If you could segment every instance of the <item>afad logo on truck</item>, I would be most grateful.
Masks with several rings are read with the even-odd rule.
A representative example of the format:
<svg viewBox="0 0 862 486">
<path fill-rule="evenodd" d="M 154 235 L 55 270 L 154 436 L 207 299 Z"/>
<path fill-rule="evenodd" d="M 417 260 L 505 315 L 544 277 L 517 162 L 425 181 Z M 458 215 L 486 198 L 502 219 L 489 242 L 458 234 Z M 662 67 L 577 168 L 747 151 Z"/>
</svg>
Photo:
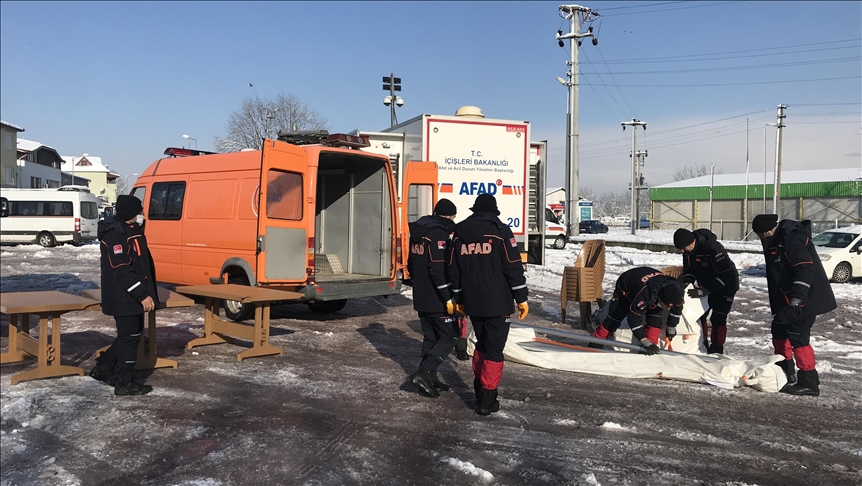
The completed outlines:
<svg viewBox="0 0 862 486">
<path fill-rule="evenodd" d="M 512 185 L 503 185 L 502 180 L 498 179 L 494 182 L 462 182 L 457 195 L 474 195 L 485 194 L 496 195 L 499 187 L 502 195 L 522 195 L 524 186 Z M 454 183 L 444 183 L 439 184 L 439 193 L 454 193 Z"/>
</svg>

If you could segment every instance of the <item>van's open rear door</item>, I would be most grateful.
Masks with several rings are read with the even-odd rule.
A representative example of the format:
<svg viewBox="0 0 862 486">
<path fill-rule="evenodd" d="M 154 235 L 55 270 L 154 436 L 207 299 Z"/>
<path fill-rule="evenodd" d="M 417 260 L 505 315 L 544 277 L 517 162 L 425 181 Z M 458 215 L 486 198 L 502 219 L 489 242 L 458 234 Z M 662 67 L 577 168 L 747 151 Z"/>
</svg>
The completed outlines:
<svg viewBox="0 0 862 486">
<path fill-rule="evenodd" d="M 401 261 L 399 268 L 403 270 L 405 279 L 409 278 L 406 269 L 406 265 L 409 252 L 409 224 L 423 216 L 432 214 L 434 206 L 438 198 L 438 165 L 433 162 L 408 162 L 404 173 L 403 184 L 403 191 L 399 210 L 400 214 L 400 239 Z"/>
<path fill-rule="evenodd" d="M 313 206 L 314 184 L 308 177 L 308 160 L 304 149 L 284 142 L 265 139 L 263 144 L 261 174 L 258 204 L 258 252 L 256 273 L 258 282 L 266 284 L 301 283 L 307 279 L 306 267 L 308 262 L 307 249 L 310 235 L 307 234 L 308 223 L 314 216 Z"/>
</svg>

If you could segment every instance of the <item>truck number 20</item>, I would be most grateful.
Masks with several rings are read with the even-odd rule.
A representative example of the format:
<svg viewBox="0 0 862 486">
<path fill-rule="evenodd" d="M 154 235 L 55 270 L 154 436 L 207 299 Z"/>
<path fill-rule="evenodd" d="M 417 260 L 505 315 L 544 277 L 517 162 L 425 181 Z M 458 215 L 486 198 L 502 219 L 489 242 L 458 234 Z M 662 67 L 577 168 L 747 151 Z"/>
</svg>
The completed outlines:
<svg viewBox="0 0 862 486">
<path fill-rule="evenodd" d="M 508 226 L 511 228 L 519 228 L 521 223 L 520 218 L 507 218 L 508 222 Z"/>
</svg>

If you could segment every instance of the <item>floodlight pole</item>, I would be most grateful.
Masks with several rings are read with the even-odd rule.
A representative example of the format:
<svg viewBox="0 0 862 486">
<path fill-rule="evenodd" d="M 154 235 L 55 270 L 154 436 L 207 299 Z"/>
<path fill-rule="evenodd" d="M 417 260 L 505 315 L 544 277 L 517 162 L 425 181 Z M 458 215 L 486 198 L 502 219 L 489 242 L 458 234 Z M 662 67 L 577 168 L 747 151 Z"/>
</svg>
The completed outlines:
<svg viewBox="0 0 862 486">
<path fill-rule="evenodd" d="M 597 45 L 597 40 L 593 35 L 591 26 L 587 33 L 580 33 L 581 24 L 598 16 L 598 14 L 589 8 L 578 5 L 562 5 L 558 7 L 561 17 L 570 21 L 570 31 L 567 35 L 558 30 L 556 37 L 561 47 L 563 47 L 563 40 L 570 40 L 571 59 L 567 63 L 568 88 L 566 166 L 566 201 L 565 214 L 568 236 L 578 235 L 580 218 L 579 205 L 579 132 L 578 128 L 579 108 L 579 54 L 580 38 L 593 37 L 593 44 Z"/>
<path fill-rule="evenodd" d="M 639 225 L 639 218 L 637 214 L 637 183 L 636 179 L 637 175 L 637 158 L 635 155 L 637 154 L 636 145 L 636 130 L 637 126 L 642 126 L 645 131 L 647 123 L 633 119 L 628 122 L 621 122 L 624 131 L 627 125 L 632 127 L 632 143 L 631 154 L 632 164 L 631 187 L 631 221 L 630 223 L 632 236 L 636 234 L 636 230 Z"/>
</svg>

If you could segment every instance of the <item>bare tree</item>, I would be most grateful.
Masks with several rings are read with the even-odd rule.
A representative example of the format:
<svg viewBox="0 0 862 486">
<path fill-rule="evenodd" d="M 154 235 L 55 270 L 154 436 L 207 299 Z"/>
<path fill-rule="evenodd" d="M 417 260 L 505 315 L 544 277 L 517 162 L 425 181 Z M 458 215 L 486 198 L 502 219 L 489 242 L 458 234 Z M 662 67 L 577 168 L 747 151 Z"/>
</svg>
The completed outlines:
<svg viewBox="0 0 862 486">
<path fill-rule="evenodd" d="M 673 173 L 673 181 L 679 181 L 686 180 L 707 175 L 709 175 L 711 166 L 703 163 L 689 166 L 689 165 L 676 168 Z M 723 169 L 717 167 L 715 170 L 715 174 L 725 173 Z"/>
<path fill-rule="evenodd" d="M 607 192 L 597 196 L 594 206 L 594 217 L 611 217 L 627 215 L 631 213 L 631 197 L 629 191 L 622 191 L 618 192 Z"/>
<path fill-rule="evenodd" d="M 248 98 L 244 99 L 239 110 L 233 111 L 228 118 L 226 137 L 214 137 L 214 144 L 219 152 L 235 152 L 247 148 L 260 148 L 262 138 L 274 138 L 280 130 L 316 130 L 325 129 L 327 122 L 325 118 L 309 107 L 307 103 L 292 95 L 279 94 L 273 99 Z"/>
</svg>

